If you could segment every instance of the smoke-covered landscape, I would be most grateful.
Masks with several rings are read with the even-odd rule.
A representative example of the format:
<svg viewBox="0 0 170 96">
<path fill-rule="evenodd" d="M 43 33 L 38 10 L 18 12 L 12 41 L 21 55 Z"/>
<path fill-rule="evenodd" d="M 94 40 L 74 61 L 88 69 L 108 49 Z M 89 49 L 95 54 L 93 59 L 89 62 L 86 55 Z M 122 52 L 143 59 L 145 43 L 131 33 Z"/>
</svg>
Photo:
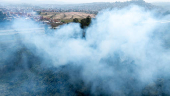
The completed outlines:
<svg viewBox="0 0 170 96">
<path fill-rule="evenodd" d="M 52 12 L 49 10 L 59 10 L 57 9 L 44 9 L 40 10 L 36 8 L 26 14 L 21 12 L 13 14 L 8 11 L 13 9 L 2 8 L 2 14 L 0 14 L 0 95 L 3 96 L 170 96 L 170 26 L 170 19 L 169 10 L 165 8 L 147 3 L 142 0 L 137 1 L 133 0 L 130 3 L 130 1 L 123 3 L 123 7 L 108 7 L 93 13 L 90 11 L 70 12 L 66 12 L 67 9 L 62 9 L 58 12 Z M 53 18 L 59 14 L 63 14 L 61 17 Z"/>
</svg>

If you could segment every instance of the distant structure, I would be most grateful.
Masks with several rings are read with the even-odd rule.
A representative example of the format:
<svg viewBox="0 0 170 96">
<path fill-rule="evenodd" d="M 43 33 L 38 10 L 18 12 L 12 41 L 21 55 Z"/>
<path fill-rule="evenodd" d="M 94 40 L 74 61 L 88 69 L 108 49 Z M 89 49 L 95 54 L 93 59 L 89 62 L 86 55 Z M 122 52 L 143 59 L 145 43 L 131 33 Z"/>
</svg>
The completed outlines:
<svg viewBox="0 0 170 96">
<path fill-rule="evenodd" d="M 132 0 L 130 1 L 141 2 L 146 2 L 143 0 Z"/>
</svg>

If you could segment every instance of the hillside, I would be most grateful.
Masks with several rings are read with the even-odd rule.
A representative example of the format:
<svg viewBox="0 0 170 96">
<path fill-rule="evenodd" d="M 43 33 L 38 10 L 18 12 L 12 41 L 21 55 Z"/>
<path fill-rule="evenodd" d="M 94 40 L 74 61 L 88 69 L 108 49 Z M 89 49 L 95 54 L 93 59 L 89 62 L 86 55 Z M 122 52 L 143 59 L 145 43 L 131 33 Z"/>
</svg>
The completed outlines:
<svg viewBox="0 0 170 96">
<path fill-rule="evenodd" d="M 170 3 L 168 2 L 156 2 L 151 4 L 153 4 L 153 5 L 162 7 L 163 8 L 167 10 L 170 10 Z"/>
<path fill-rule="evenodd" d="M 88 16 L 93 17 L 91 18 L 95 17 L 95 14 L 90 14 L 82 12 L 43 12 L 42 11 L 41 16 L 43 16 L 43 18 L 47 18 L 60 20 L 69 21 L 70 20 L 71 22 L 74 18 L 78 18 L 80 20 L 86 18 Z"/>
</svg>

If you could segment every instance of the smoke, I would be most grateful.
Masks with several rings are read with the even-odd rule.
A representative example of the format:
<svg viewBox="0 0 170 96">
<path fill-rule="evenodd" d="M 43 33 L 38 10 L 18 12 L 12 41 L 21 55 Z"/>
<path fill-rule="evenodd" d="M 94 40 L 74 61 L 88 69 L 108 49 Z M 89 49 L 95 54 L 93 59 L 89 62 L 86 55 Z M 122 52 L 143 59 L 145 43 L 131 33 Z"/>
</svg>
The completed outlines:
<svg viewBox="0 0 170 96">
<path fill-rule="evenodd" d="M 1 43 L 0 50 L 1 55 L 0 63 L 1 69 L 0 88 L 1 95 L 66 95 L 105 95 L 124 96 L 128 95 L 132 96 L 149 95 L 170 95 L 169 90 L 170 81 L 169 72 L 170 67 L 169 34 L 169 24 L 161 21 L 168 20 L 169 16 L 158 17 L 154 11 L 149 11 L 137 6 L 130 6 L 123 9 L 110 9 L 101 11 L 92 22 L 92 23 L 86 30 L 86 38 L 82 38 L 83 31 L 78 23 L 72 23 L 63 25 L 58 29 L 49 35 L 44 34 L 42 30 L 31 30 L 31 28 L 41 28 L 41 26 L 33 21 L 17 20 L 13 21 L 13 28 L 18 31 L 18 35 L 14 35 L 15 39 L 12 43 Z M 26 32 L 24 29 L 30 29 L 31 33 Z"/>
</svg>

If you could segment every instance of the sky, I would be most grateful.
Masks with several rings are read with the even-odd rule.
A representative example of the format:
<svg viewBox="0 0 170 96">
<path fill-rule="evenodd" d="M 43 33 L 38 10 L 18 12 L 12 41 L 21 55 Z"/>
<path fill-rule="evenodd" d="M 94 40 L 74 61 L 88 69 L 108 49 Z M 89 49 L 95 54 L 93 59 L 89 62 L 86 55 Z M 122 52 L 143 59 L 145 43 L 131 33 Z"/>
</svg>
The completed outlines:
<svg viewBox="0 0 170 96">
<path fill-rule="evenodd" d="M 25 3 L 58 3 L 62 4 L 67 3 L 85 3 L 100 2 L 112 2 L 121 1 L 119 2 L 129 1 L 127 0 L 0 0 L 0 2 L 4 2 L 9 3 L 7 2 L 12 3 L 18 3 L 16 2 Z M 170 2 L 170 0 L 144 0 L 147 2 Z"/>
</svg>

